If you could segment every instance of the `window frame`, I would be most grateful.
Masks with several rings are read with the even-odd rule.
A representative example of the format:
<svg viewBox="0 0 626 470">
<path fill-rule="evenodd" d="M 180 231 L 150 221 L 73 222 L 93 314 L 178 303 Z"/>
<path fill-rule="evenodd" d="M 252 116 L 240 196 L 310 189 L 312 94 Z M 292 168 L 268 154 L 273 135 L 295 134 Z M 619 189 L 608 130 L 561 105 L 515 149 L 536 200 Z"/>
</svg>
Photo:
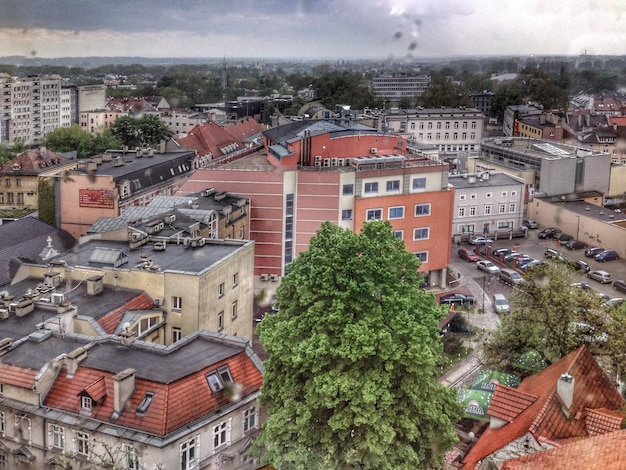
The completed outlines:
<svg viewBox="0 0 626 470">
<path fill-rule="evenodd" d="M 401 180 L 397 179 L 398 180 L 390 180 L 386 181 L 386 192 L 399 192 L 401 189 Z"/>
<path fill-rule="evenodd" d="M 343 209 L 341 214 L 342 218 L 341 220 L 352 220 L 353 218 L 353 213 L 352 209 Z"/>
<path fill-rule="evenodd" d="M 76 454 L 89 459 L 91 452 L 91 435 L 85 431 L 79 430 L 74 430 L 74 440 L 75 446 L 74 451 Z"/>
<path fill-rule="evenodd" d="M 354 194 L 354 184 L 349 183 L 351 184 L 345 183 L 347 184 L 343 184 L 342 189 L 342 195 L 345 196 L 350 196 Z"/>
<path fill-rule="evenodd" d="M 231 303 L 231 320 L 235 320 L 237 319 L 238 309 L 238 302 L 239 301 L 235 300 Z"/>
<path fill-rule="evenodd" d="M 390 220 L 399 219 L 403 219 L 404 217 L 405 210 L 405 206 L 393 206 L 388 208 L 388 219 Z M 392 214 L 392 210 L 393 211 L 395 212 L 399 210 L 401 212 L 400 215 Z"/>
<path fill-rule="evenodd" d="M 224 283 L 223 281 L 218 284 L 218 298 L 222 298 L 225 294 L 225 281 Z"/>
<path fill-rule="evenodd" d="M 257 408 L 253 406 L 243 411 L 243 433 L 246 434 L 249 432 L 258 428 L 258 412 Z"/>
<path fill-rule="evenodd" d="M 48 428 L 48 433 L 50 437 L 49 446 L 49 450 L 55 450 L 63 452 L 65 451 L 65 427 L 60 425 L 56 423 L 49 423 Z"/>
<path fill-rule="evenodd" d="M 231 418 L 228 419 L 217 424 L 212 427 L 212 434 L 213 452 L 230 445 L 231 439 Z"/>
<path fill-rule="evenodd" d="M 172 310 L 176 310 L 178 311 L 182 310 L 182 297 L 180 296 L 173 296 L 171 297 L 172 301 Z"/>
<path fill-rule="evenodd" d="M 427 184 L 427 178 L 425 177 L 418 177 L 412 179 L 412 189 L 415 190 L 419 190 L 424 189 L 425 191 Z"/>
<path fill-rule="evenodd" d="M 180 466 L 181 470 L 193 470 L 198 468 L 200 461 L 199 451 L 200 445 L 200 436 L 198 435 L 185 441 L 180 444 L 179 448 Z"/>
<path fill-rule="evenodd" d="M 382 220 L 383 218 L 382 208 L 377 208 L 375 209 L 368 209 L 366 210 L 365 219 L 366 221 L 377 220 Z M 378 217 L 375 216 L 378 215 Z"/>
<path fill-rule="evenodd" d="M 428 240 L 430 237 L 430 227 L 415 227 L 417 228 L 413 228 L 413 241 L 417 241 Z M 415 236 L 419 233 L 425 233 L 425 236 Z"/>
<path fill-rule="evenodd" d="M 364 194 L 377 194 L 378 192 L 379 185 L 378 181 L 375 181 L 371 182 L 364 182 L 363 185 L 364 190 L 363 191 Z"/>
</svg>

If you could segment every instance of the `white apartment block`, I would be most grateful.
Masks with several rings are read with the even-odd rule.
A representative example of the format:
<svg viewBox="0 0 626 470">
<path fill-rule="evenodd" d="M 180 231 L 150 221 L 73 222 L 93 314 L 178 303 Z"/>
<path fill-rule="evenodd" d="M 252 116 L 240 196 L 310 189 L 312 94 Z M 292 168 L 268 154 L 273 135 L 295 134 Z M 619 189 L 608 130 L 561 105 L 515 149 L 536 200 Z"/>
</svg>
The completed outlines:
<svg viewBox="0 0 626 470">
<path fill-rule="evenodd" d="M 402 98 L 414 98 L 422 94 L 429 86 L 431 81 L 431 77 L 425 74 L 413 75 L 409 75 L 405 73 L 395 73 L 397 74 L 385 75 L 372 78 L 371 85 L 372 93 L 378 98 L 389 101 L 397 105 Z"/>
<path fill-rule="evenodd" d="M 505 173 L 489 171 L 484 171 L 476 174 L 450 175 L 448 182 L 455 188 L 455 195 L 452 228 L 453 235 L 474 234 L 489 234 L 498 231 L 512 230 L 521 228 L 524 211 L 525 181 L 521 178 Z"/>
<path fill-rule="evenodd" d="M 384 115 L 382 126 L 386 131 L 396 133 L 412 141 L 436 146 L 442 155 L 463 152 L 478 151 L 483 134 L 485 116 L 478 109 L 464 108 L 428 108 L 406 109 L 393 108 Z"/>
</svg>

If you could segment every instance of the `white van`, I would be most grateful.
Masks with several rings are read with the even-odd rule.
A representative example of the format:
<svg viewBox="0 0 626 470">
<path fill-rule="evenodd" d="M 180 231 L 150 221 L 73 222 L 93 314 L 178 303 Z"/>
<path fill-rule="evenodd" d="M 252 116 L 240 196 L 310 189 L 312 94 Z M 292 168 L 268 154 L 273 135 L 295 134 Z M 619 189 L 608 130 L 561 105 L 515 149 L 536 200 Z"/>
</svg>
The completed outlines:
<svg viewBox="0 0 626 470">
<path fill-rule="evenodd" d="M 510 313 L 510 307 L 507 299 L 504 294 L 500 293 L 495 293 L 493 296 L 493 302 L 496 313 L 501 314 L 506 314 Z"/>
</svg>

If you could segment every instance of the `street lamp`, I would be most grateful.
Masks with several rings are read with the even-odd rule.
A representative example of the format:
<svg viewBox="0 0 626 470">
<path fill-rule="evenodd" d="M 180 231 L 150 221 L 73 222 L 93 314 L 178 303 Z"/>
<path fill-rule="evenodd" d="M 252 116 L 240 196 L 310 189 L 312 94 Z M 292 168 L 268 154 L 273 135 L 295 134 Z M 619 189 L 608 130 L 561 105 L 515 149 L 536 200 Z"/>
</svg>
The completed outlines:
<svg viewBox="0 0 626 470">
<path fill-rule="evenodd" d="M 579 236 L 580 222 L 580 216 L 577 215 L 576 217 L 577 219 L 577 225 L 576 240 L 579 240 Z"/>
</svg>

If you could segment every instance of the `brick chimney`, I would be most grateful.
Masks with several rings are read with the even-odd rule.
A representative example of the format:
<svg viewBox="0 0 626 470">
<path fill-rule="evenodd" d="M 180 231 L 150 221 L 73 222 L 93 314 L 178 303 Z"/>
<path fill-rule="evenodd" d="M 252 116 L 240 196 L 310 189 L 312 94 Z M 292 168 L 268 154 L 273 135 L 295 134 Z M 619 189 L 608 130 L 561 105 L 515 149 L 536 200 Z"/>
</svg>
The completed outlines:
<svg viewBox="0 0 626 470">
<path fill-rule="evenodd" d="M 574 390 L 575 378 L 568 373 L 563 373 L 560 377 L 557 383 L 557 393 L 560 398 L 563 402 L 567 409 L 569 410 L 572 404 L 574 395 Z"/>
<path fill-rule="evenodd" d="M 114 402 L 113 406 L 114 410 L 113 417 L 117 418 L 123 410 L 126 403 L 132 395 L 135 389 L 135 369 L 129 368 L 113 376 L 114 388 Z"/>
</svg>

